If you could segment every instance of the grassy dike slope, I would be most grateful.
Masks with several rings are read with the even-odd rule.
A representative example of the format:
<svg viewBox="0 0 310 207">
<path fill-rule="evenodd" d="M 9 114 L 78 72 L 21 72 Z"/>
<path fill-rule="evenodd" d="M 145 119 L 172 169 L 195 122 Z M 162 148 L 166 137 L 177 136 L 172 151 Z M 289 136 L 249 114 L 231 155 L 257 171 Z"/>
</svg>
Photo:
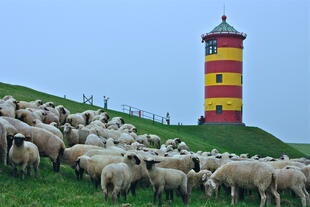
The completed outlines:
<svg viewBox="0 0 310 207">
<path fill-rule="evenodd" d="M 116 111 L 108 110 L 108 113 L 112 116 L 121 116 L 125 118 L 125 121 L 134 124 L 138 129 L 138 134 L 149 133 L 157 134 L 164 140 L 171 138 L 178 137 L 182 138 L 190 147 L 194 151 L 200 150 L 207 151 L 216 148 L 223 152 L 224 151 L 239 153 L 250 153 L 251 155 L 258 154 L 264 156 L 273 156 L 277 157 L 282 153 L 287 153 L 289 156 L 294 157 L 304 156 L 304 154 L 296 149 L 284 143 L 272 135 L 256 127 L 218 125 L 220 126 L 210 126 L 206 125 L 200 126 L 168 126 L 156 123 L 155 125 L 149 120 L 142 119 L 137 117 L 130 117 L 126 114 Z M 39 99 L 45 101 L 52 101 L 57 105 L 61 104 L 68 108 L 73 113 L 80 112 L 89 109 L 98 109 L 99 107 L 84 104 L 44 93 L 25 87 L 1 83 L 0 84 L 0 97 L 7 95 L 11 95 L 18 100 L 22 100 L 29 101 Z"/>
</svg>

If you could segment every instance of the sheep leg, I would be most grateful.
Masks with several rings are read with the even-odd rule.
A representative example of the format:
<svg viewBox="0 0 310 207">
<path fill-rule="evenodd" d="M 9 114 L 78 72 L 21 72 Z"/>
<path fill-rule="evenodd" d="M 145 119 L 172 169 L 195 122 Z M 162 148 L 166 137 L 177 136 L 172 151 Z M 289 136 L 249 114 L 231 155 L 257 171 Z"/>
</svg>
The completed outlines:
<svg viewBox="0 0 310 207">
<path fill-rule="evenodd" d="M 25 163 L 27 162 L 23 163 L 21 169 L 21 173 L 22 173 L 21 177 L 24 181 L 26 169 L 27 167 L 27 163 Z"/>
<path fill-rule="evenodd" d="M 303 189 L 302 189 L 306 197 L 306 202 L 309 207 L 310 205 L 310 198 L 305 186 L 304 185 Z"/>
<path fill-rule="evenodd" d="M 292 189 L 297 196 L 298 194 L 298 197 L 300 197 L 302 203 L 302 207 L 306 207 L 306 197 L 302 189 L 298 187 L 295 187 L 295 185 Z"/>
<path fill-rule="evenodd" d="M 38 177 L 40 175 L 39 168 L 39 163 L 36 163 L 33 167 L 34 169 L 35 177 Z"/>
<path fill-rule="evenodd" d="M 266 197 L 265 190 L 259 189 L 259 192 L 261 199 L 260 207 L 264 207 L 266 202 Z"/>
<path fill-rule="evenodd" d="M 14 177 L 17 177 L 17 167 L 13 164 L 12 163 L 13 168 L 13 172 L 12 173 Z"/>
<path fill-rule="evenodd" d="M 231 205 L 235 205 L 236 190 L 236 187 L 235 186 L 231 186 Z"/>
<path fill-rule="evenodd" d="M 186 187 L 180 187 L 180 194 L 181 194 L 184 205 L 188 205 L 189 195 L 187 191 Z"/>
<path fill-rule="evenodd" d="M 28 166 L 27 169 L 27 176 L 31 176 L 31 166 Z"/>
<path fill-rule="evenodd" d="M 158 200 L 158 205 L 161 206 L 162 204 L 161 198 L 161 194 L 164 189 L 164 186 L 160 186 L 157 190 L 157 192 L 156 196 Z"/>
<path fill-rule="evenodd" d="M 116 204 L 117 198 L 119 194 L 120 189 L 116 186 L 115 185 L 112 193 L 112 203 L 115 204 Z"/>
<path fill-rule="evenodd" d="M 153 199 L 153 203 L 156 204 L 156 199 L 158 188 L 159 187 L 154 186 L 154 192 Z"/>
<path fill-rule="evenodd" d="M 270 190 L 274 197 L 276 202 L 276 206 L 279 207 L 280 207 L 280 195 L 277 191 L 274 185 L 271 185 Z"/>
<path fill-rule="evenodd" d="M 137 182 L 133 182 L 130 187 L 131 194 L 134 196 L 136 196 L 136 188 Z"/>
</svg>

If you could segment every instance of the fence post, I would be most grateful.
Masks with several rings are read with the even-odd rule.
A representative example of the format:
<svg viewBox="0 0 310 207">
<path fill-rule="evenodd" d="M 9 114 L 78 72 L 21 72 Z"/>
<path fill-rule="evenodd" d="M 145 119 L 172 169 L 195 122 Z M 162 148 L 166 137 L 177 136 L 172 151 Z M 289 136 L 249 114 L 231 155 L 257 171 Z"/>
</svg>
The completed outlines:
<svg viewBox="0 0 310 207">
<path fill-rule="evenodd" d="M 131 107 L 129 107 L 129 116 L 131 116 Z"/>
<path fill-rule="evenodd" d="M 153 125 L 155 122 L 155 115 L 153 113 Z"/>
</svg>

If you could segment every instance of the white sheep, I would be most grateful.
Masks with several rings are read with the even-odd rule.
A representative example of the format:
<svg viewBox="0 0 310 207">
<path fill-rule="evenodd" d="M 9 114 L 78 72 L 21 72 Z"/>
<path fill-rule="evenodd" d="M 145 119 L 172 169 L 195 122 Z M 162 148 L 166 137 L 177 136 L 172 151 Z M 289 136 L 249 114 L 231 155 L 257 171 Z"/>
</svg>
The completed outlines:
<svg viewBox="0 0 310 207">
<path fill-rule="evenodd" d="M 178 155 L 180 156 L 168 157 L 160 158 L 160 162 L 158 165 L 158 167 L 167 168 L 171 168 L 180 170 L 184 172 L 184 173 L 188 173 L 191 169 L 194 169 L 194 171 L 199 172 L 200 170 L 200 163 L 199 158 L 195 155 Z"/>
<path fill-rule="evenodd" d="M 187 205 L 188 201 L 187 184 L 187 177 L 185 173 L 180 170 L 173 169 L 169 168 L 162 168 L 155 166 L 156 163 L 160 163 L 161 162 L 153 159 L 153 158 L 149 158 L 144 160 L 145 161 L 147 170 L 149 175 L 150 181 L 153 187 L 154 193 L 154 204 L 158 200 L 159 205 L 161 205 L 161 194 L 164 190 L 168 192 L 172 192 L 174 190 L 179 190 L 180 193 L 184 204 Z"/>
<path fill-rule="evenodd" d="M 4 116 L 14 118 L 15 116 L 15 111 L 17 108 L 17 103 L 15 99 L 14 98 L 10 98 L 5 100 L 0 100 L 0 116 Z"/>
<path fill-rule="evenodd" d="M 133 168 L 135 165 L 139 165 L 141 161 L 136 154 L 132 152 L 128 152 L 124 157 L 122 163 L 113 163 L 108 165 L 103 168 L 101 176 L 101 185 L 105 200 L 107 200 L 109 191 L 109 186 L 113 185 L 112 196 L 113 203 L 115 203 L 117 199 L 118 194 L 121 193 L 125 196 L 125 201 L 127 198 L 127 194 L 131 184 L 133 178 L 133 174 L 134 172 Z"/>
<path fill-rule="evenodd" d="M 231 187 L 231 198 L 232 196 L 231 204 L 233 205 L 237 203 L 238 199 L 237 191 L 239 186 L 245 189 L 258 189 L 261 199 L 260 207 L 264 207 L 266 202 L 266 190 L 269 189 L 275 198 L 276 200 L 277 207 L 280 207 L 280 196 L 277 190 L 277 177 L 275 171 L 272 166 L 262 162 L 256 161 L 233 161 L 235 162 L 230 162 L 222 166 L 215 171 L 207 181 L 205 185 L 208 185 L 208 194 L 211 195 L 213 191 L 217 189 L 221 184 L 225 184 Z"/>
<path fill-rule="evenodd" d="M 64 137 L 67 141 L 69 146 L 74 146 L 72 145 L 78 144 L 80 143 L 79 138 L 79 131 L 78 129 L 74 129 L 70 124 L 66 123 L 64 126 L 64 131 L 63 129 L 64 135 Z"/>
<path fill-rule="evenodd" d="M 3 118 L 0 118 L 0 158 L 1 162 L 5 165 L 7 165 L 8 156 L 8 152 L 12 144 L 12 139 L 15 134 L 17 134 L 17 132 L 16 128 Z"/>
<path fill-rule="evenodd" d="M 161 140 L 159 136 L 158 135 L 150 134 L 148 135 L 147 136 L 148 141 L 150 144 L 151 145 L 157 148 L 160 148 L 160 144 Z"/>
<path fill-rule="evenodd" d="M 180 138 L 177 138 L 173 139 L 168 139 L 165 144 L 167 145 L 165 146 L 172 145 L 174 149 L 176 149 L 178 144 L 181 143 L 181 139 Z"/>
<path fill-rule="evenodd" d="M 54 108 L 59 112 L 59 119 L 61 125 L 62 123 L 62 125 L 66 123 L 66 120 L 69 115 L 70 115 L 70 111 L 62 105 L 59 105 Z"/>
<path fill-rule="evenodd" d="M 37 119 L 35 120 L 34 121 L 34 126 L 40 128 L 44 129 L 52 133 L 57 136 L 63 140 L 63 135 L 60 130 L 56 127 L 50 124 L 46 124 L 41 122 L 41 121 Z"/>
<path fill-rule="evenodd" d="M 106 142 L 106 140 L 105 139 L 94 134 L 89 134 L 86 139 L 85 144 L 90 145 L 98 146 L 100 147 L 104 147 Z"/>
<path fill-rule="evenodd" d="M 190 150 L 188 146 L 187 146 L 185 142 L 182 141 L 178 146 L 178 149 L 179 151 L 184 150 L 189 151 Z"/>
<path fill-rule="evenodd" d="M 40 159 L 38 147 L 34 144 L 25 140 L 25 136 L 19 133 L 14 136 L 14 139 L 12 147 L 10 148 L 9 155 L 10 164 L 12 165 L 14 169 L 13 174 L 15 177 L 17 174 L 17 166 L 21 164 L 22 178 L 23 180 L 24 178 L 26 169 L 27 167 L 27 174 L 30 175 L 30 171 L 31 167 L 33 168 L 36 176 L 38 176 Z"/>
<path fill-rule="evenodd" d="M 195 170 L 190 170 L 187 175 L 188 183 L 187 182 L 187 187 L 188 197 L 191 198 L 192 189 L 195 188 L 199 188 L 207 179 L 208 178 L 212 175 L 212 172 L 208 170 L 201 170 L 198 172 L 193 171 Z"/>
<path fill-rule="evenodd" d="M 71 114 L 67 116 L 67 124 L 68 122 L 71 126 L 76 127 L 78 127 L 79 124 L 81 124 L 85 126 L 86 125 L 87 125 L 85 118 L 83 115 L 84 114 L 78 113 L 74 114 Z"/>
</svg>

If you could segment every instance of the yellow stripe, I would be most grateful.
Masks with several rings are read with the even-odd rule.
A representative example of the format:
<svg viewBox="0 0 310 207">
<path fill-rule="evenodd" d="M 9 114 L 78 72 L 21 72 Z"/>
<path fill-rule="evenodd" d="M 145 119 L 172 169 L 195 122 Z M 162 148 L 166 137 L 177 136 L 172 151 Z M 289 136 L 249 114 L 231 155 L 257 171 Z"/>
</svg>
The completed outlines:
<svg viewBox="0 0 310 207">
<path fill-rule="evenodd" d="M 222 105 L 222 110 L 228 110 L 241 111 L 242 103 L 242 99 L 238 98 L 208 98 L 206 99 L 205 100 L 205 111 L 215 111 L 216 109 L 216 105 Z"/>
<path fill-rule="evenodd" d="M 242 49 L 240 48 L 218 48 L 217 50 L 217 54 L 214 54 L 205 56 L 205 61 L 212 61 L 227 60 L 242 61 Z"/>
<path fill-rule="evenodd" d="M 205 86 L 222 85 L 231 85 L 242 86 L 241 81 L 241 77 L 242 79 L 241 73 L 209 73 L 205 75 Z M 222 82 L 220 83 L 216 83 L 216 75 L 218 74 L 222 74 Z"/>
</svg>

